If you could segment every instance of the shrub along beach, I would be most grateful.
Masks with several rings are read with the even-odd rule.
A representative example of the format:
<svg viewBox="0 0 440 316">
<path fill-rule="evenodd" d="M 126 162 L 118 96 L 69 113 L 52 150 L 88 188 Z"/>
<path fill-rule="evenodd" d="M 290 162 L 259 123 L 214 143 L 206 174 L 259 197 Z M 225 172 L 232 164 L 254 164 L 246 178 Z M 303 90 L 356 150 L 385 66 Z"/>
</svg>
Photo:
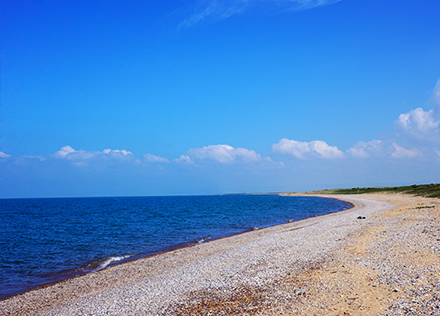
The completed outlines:
<svg viewBox="0 0 440 316">
<path fill-rule="evenodd" d="M 393 188 L 358 188 L 302 193 L 284 193 L 284 195 L 313 195 L 339 199 L 352 203 L 354 207 L 343 211 L 253 231 L 159 254 L 70 279 L 0 301 L 0 315 L 269 315 L 401 315 L 409 312 L 413 315 L 439 314 L 440 310 L 440 186 L 436 184 Z"/>
<path fill-rule="evenodd" d="M 390 187 L 373 187 L 359 188 L 359 187 L 348 189 L 340 189 L 326 190 L 310 192 L 312 194 L 354 194 L 377 193 L 399 193 L 410 194 L 418 196 L 430 197 L 435 198 L 440 198 L 440 184 L 431 184 L 417 185 L 415 184 L 410 186 Z"/>
</svg>

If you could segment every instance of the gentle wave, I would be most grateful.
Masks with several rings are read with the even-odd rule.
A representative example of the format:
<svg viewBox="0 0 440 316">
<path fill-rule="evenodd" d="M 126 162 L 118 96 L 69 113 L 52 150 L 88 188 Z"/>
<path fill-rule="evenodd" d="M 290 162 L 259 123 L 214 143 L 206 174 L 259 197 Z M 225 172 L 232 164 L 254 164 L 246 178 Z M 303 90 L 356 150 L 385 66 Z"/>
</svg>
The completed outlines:
<svg viewBox="0 0 440 316">
<path fill-rule="evenodd" d="M 112 263 L 121 261 L 130 257 L 132 256 L 130 255 L 125 255 L 127 256 L 123 256 L 111 257 L 106 259 L 101 263 L 100 263 L 98 267 L 92 270 L 93 271 L 98 271 L 103 269 L 110 265 Z"/>
<path fill-rule="evenodd" d="M 205 237 L 207 238 L 202 238 L 198 240 L 197 241 L 198 244 L 200 244 L 210 240 L 212 238 L 210 237 Z"/>
</svg>

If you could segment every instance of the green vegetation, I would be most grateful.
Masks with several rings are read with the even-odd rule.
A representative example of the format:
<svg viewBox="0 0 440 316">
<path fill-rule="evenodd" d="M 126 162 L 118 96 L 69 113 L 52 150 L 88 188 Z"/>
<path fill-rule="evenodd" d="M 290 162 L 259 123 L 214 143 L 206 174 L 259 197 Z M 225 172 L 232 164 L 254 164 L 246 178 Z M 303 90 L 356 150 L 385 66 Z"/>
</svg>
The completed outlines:
<svg viewBox="0 0 440 316">
<path fill-rule="evenodd" d="M 325 190 L 309 192 L 309 193 L 328 194 L 354 194 L 377 193 L 381 192 L 388 193 L 398 193 L 409 194 L 428 197 L 440 198 L 440 184 L 429 184 L 417 185 L 415 184 L 410 186 L 392 187 L 373 187 L 359 188 L 359 187 L 348 189 L 339 189 Z"/>
</svg>

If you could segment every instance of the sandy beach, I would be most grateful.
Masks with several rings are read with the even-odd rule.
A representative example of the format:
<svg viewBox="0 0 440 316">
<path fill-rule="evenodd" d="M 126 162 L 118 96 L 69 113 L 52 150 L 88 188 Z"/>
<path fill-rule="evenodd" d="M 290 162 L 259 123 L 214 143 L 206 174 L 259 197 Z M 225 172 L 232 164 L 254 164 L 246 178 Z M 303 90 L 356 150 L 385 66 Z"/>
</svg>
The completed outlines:
<svg viewBox="0 0 440 316">
<path fill-rule="evenodd" d="M 440 315 L 440 199 L 435 199 L 393 194 L 369 194 L 361 195 L 328 196 L 350 202 L 355 206 L 348 210 L 249 232 L 141 259 L 61 282 L 0 301 L 0 315 Z"/>
</svg>

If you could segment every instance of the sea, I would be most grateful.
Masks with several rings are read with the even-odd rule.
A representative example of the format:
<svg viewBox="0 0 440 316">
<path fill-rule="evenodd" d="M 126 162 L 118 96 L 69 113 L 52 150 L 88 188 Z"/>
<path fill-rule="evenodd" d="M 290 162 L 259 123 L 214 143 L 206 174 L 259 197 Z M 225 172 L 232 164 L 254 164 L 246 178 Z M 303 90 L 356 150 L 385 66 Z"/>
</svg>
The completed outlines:
<svg viewBox="0 0 440 316">
<path fill-rule="evenodd" d="M 106 268 L 118 264 L 178 248 L 185 247 L 253 230 L 347 209 L 352 206 L 348 203 L 333 199 L 313 197 L 291 197 L 275 195 L 215 195 L 207 196 L 118 197 L 72 198 L 4 199 L 0 199 L 0 300 L 41 286 Z"/>
</svg>

